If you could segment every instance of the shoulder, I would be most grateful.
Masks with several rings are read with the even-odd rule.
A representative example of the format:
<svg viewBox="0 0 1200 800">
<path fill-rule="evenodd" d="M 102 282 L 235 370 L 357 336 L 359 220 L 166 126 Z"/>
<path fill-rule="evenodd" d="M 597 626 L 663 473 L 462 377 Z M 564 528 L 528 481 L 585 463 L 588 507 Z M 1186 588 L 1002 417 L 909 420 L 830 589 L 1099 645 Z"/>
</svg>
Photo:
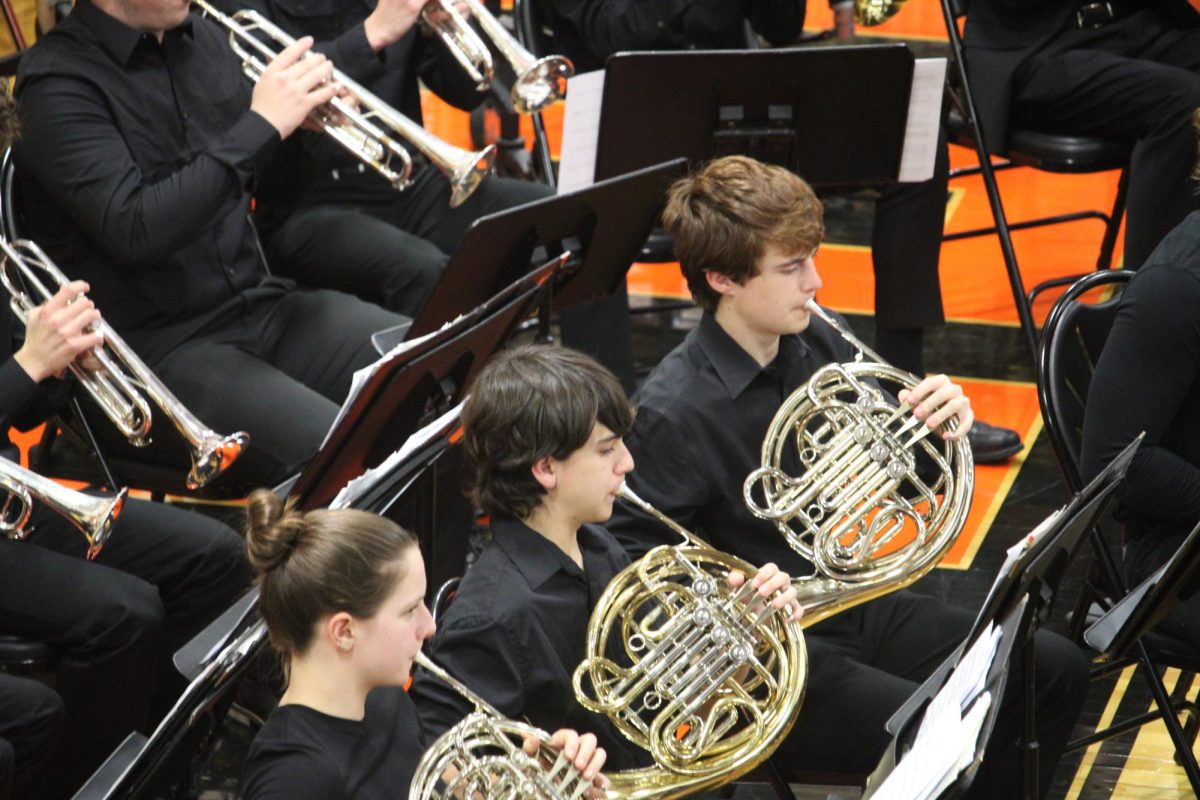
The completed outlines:
<svg viewBox="0 0 1200 800">
<path fill-rule="evenodd" d="M 29 80 L 53 75 L 87 77 L 98 67 L 103 67 L 104 54 L 98 42 L 85 27 L 71 23 L 69 17 L 39 39 L 37 43 L 23 54 L 18 68 L 16 86 L 18 92 Z"/>
<path fill-rule="evenodd" d="M 241 796 L 248 800 L 267 800 L 273 798 L 337 798 L 346 796 L 344 776 L 339 768 L 325 753 L 320 736 L 307 725 L 302 717 L 284 708 L 274 711 L 251 745 L 241 783 Z"/>
<path fill-rule="evenodd" d="M 480 628 L 521 618 L 521 609 L 533 601 L 531 592 L 516 566 L 503 548 L 492 542 L 487 545 L 470 569 L 464 574 L 460 583 L 439 627 L 443 629 Z"/>
<path fill-rule="evenodd" d="M 702 370 L 706 362 L 693 330 L 685 340 L 668 353 L 652 370 L 632 397 L 632 402 L 639 408 L 649 408 L 665 414 L 681 400 L 688 397 L 697 384 L 703 381 Z"/>
</svg>

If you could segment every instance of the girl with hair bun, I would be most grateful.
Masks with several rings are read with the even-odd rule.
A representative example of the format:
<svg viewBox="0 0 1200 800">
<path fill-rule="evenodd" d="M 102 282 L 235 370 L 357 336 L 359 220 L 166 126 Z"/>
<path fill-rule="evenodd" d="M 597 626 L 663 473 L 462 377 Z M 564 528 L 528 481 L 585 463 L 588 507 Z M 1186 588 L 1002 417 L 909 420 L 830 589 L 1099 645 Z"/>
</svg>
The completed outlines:
<svg viewBox="0 0 1200 800">
<path fill-rule="evenodd" d="M 404 688 L 415 657 L 436 626 L 424 602 L 426 583 L 423 561 L 414 536 L 392 521 L 366 512 L 347 509 L 298 512 L 285 505 L 273 492 L 259 489 L 249 500 L 246 545 L 260 591 L 260 610 L 267 625 L 270 642 L 283 659 L 287 685 L 278 708 L 271 713 L 251 746 L 241 785 L 244 800 L 311 798 L 392 798 L 405 795 L 425 745 L 418 713 Z M 598 773 L 605 757 L 592 736 L 561 730 L 551 739 L 583 770 Z"/>
</svg>

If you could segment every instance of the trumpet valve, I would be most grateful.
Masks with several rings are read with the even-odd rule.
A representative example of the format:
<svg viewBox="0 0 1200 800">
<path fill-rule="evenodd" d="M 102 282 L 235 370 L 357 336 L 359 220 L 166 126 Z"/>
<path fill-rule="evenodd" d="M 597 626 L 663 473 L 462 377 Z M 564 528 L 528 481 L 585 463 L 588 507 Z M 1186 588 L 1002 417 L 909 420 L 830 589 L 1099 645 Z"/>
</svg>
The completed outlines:
<svg viewBox="0 0 1200 800">
<path fill-rule="evenodd" d="M 221 474 L 235 462 L 250 441 L 249 433 L 238 432 L 220 439 L 216 439 L 193 451 L 193 465 L 187 477 L 187 486 L 190 491 L 204 486 Z"/>
</svg>

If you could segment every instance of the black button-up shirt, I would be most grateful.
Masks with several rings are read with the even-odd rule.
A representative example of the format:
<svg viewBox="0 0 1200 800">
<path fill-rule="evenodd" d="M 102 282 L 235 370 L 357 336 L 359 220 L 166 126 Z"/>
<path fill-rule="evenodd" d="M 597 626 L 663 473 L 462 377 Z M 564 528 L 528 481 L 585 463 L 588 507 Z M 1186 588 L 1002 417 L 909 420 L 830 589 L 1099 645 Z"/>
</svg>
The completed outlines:
<svg viewBox="0 0 1200 800">
<path fill-rule="evenodd" d="M 433 659 L 509 718 L 526 720 L 550 732 L 563 727 L 594 733 L 609 753 L 609 769 L 625 768 L 637 763 L 636 748 L 626 742 L 604 717 L 588 712 L 574 700 L 572 674 L 585 655 L 586 633 L 591 610 L 613 577 L 630 562 L 617 542 L 600 526 L 585 525 L 577 534 L 583 561 L 582 570 L 558 547 L 519 521 L 499 517 L 492 522 L 493 541 L 465 575 L 428 648 Z M 436 678 L 418 668 L 411 691 L 427 735 L 435 738 L 473 710 L 472 705 Z"/>
<path fill-rule="evenodd" d="M 817 369 L 829 363 L 852 361 L 855 350 L 825 322 L 814 317 L 804 333 L 782 337 L 775 362 L 762 369 L 706 312 L 696 329 L 658 365 L 632 399 L 638 410 L 634 428 L 624 439 L 635 461 L 635 470 L 626 477 L 628 485 L 642 498 L 720 550 L 735 554 L 757 566 L 772 561 L 794 576 L 812 573 L 812 565 L 791 549 L 773 524 L 752 516 L 743 499 L 743 480 L 760 465 L 761 444 L 781 401 L 806 382 Z M 678 535 L 619 502 L 607 527 L 630 552 L 639 555 L 659 544 L 676 544 Z"/>
<path fill-rule="evenodd" d="M 69 276 L 89 280 L 92 296 L 107 320 L 151 361 L 203 325 L 219 309 L 249 291 L 277 293 L 281 288 L 261 289 L 254 234 L 247 222 L 255 164 L 280 140 L 277 130 L 249 108 L 251 92 L 222 29 L 193 15 L 183 25 L 164 34 L 160 42 L 125 25 L 86 0 L 82 0 L 70 15 L 22 57 L 16 87 L 23 129 L 15 150 L 26 235 L 36 240 Z"/>
<path fill-rule="evenodd" d="M 539 12 L 554 32 L 552 49 L 573 59 L 578 73 L 600 69 L 609 55 L 618 52 L 656 49 L 673 50 L 692 48 L 715 49 L 737 49 L 746 47 L 744 28 L 746 20 L 773 45 L 780 46 L 794 42 L 802 31 L 806 7 L 806 0 L 536 0 L 540 6 Z"/>
</svg>

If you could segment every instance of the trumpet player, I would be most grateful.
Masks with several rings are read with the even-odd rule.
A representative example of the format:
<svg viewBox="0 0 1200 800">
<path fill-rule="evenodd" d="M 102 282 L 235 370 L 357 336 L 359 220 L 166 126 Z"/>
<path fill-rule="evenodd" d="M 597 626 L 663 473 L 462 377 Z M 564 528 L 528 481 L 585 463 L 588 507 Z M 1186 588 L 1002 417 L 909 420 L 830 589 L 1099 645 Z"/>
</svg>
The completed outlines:
<svg viewBox="0 0 1200 800">
<path fill-rule="evenodd" d="M 255 215 L 275 269 L 305 284 L 341 289 L 410 316 L 416 315 L 469 225 L 481 216 L 547 196 L 553 191 L 543 184 L 487 176 L 462 205 L 450 208 L 451 184 L 438 168 L 419 159 L 409 187 L 399 192 L 389 182 L 328 139 L 307 136 L 291 166 L 264 185 Z M 293 37 L 312 36 L 315 51 L 324 54 L 346 75 L 407 117 L 420 123 L 422 117 L 418 80 L 455 108 L 470 110 L 487 98 L 439 39 L 422 33 L 420 20 L 429 0 L 356 0 L 352 2 L 306 3 L 290 0 L 220 0 L 216 4 L 228 14 L 240 9 L 256 9 Z M 296 170 L 294 163 L 305 163 L 307 170 Z"/>
<path fill-rule="evenodd" d="M 246 536 L 248 553 L 260 588 L 260 607 L 273 648 L 283 657 L 287 686 L 278 708 L 273 711 L 252 743 L 239 792 L 247 800 L 290 800 L 301 796 L 329 800 L 405 797 L 428 738 L 408 693 L 403 688 L 417 653 L 436 627 L 424 602 L 426 587 L 424 564 L 414 536 L 393 522 L 366 512 L 348 509 L 299 512 L 285 507 L 274 493 L 261 489 L 250 498 Z M 605 754 L 593 735 L 559 729 L 550 739 L 584 776 L 602 785 Z M 531 737 L 525 744 L 527 752 L 534 753 L 537 742 Z"/>
<path fill-rule="evenodd" d="M 249 574 L 238 535 L 217 521 L 161 504 L 129 499 L 114 527 L 111 539 L 92 563 L 84 559 L 86 543 L 68 520 L 35 503 L 27 538 L 21 542 L 0 537 L 0 633 L 45 641 L 61 653 L 63 665 L 84 670 L 104 662 L 103 682 L 94 686 L 95 704 L 111 714 L 101 726 L 79 708 L 67 707 L 63 752 L 71 755 L 54 771 L 55 779 L 47 794 L 68 796 L 132 728 L 148 730 L 176 699 L 183 686 L 170 663 L 171 654 L 230 604 L 248 586 Z M 63 286 L 56 295 L 30 314 L 22 346 L 12 353 L 13 315 L 5 308 L 0 320 L 0 457 L 17 460 L 18 454 L 7 438 L 10 426 L 36 424 L 64 384 L 54 379 L 73 361 L 87 362 L 89 351 L 100 342 L 87 328 L 100 316 L 91 300 L 80 296 L 89 286 L 78 280 Z M 64 711 L 59 697 L 41 685 L 0 674 L 0 740 L 6 740 L 15 757 L 11 786 L 5 786 L 3 762 L 6 747 L 0 742 L 0 796 L 11 787 L 13 797 L 36 798 L 55 752 L 53 729 L 62 723 Z"/>
<path fill-rule="evenodd" d="M 524 717 L 544 729 L 566 726 L 595 732 L 608 753 L 608 763 L 619 770 L 647 764 L 650 755 L 625 740 L 607 718 L 588 711 L 574 699 L 571 675 L 586 654 L 589 616 L 611 579 L 631 562 L 628 555 L 600 524 L 610 517 L 620 487 L 635 465 L 622 440 L 633 423 L 633 411 L 617 379 L 588 356 L 565 348 L 525 346 L 499 354 L 478 375 L 463 414 L 467 485 L 470 498 L 490 516 L 492 539 L 463 578 L 431 646 L 433 658 L 509 717 Z M 412 691 L 427 727 L 436 733 L 446 729 L 468 711 L 462 700 L 425 672 L 418 670 Z M 749 580 L 755 587 L 752 601 L 787 610 L 796 598 L 788 575 L 769 563 L 752 576 L 730 573 L 729 580 L 736 587 Z"/>
<path fill-rule="evenodd" d="M 325 56 L 304 57 L 312 42 L 304 38 L 275 57 L 252 92 L 221 28 L 193 14 L 183 0 L 86 0 L 24 55 L 17 83 L 22 135 L 14 148 L 26 234 L 71 276 L 85 278 L 104 317 L 187 408 L 216 429 L 248 430 L 253 443 L 231 473 L 249 483 L 270 484 L 290 475 L 315 452 L 347 392 L 353 371 L 375 359 L 370 334 L 402 323 L 401 317 L 350 296 L 330 291 L 298 291 L 292 281 L 263 274 L 255 232 L 247 217 L 260 169 L 307 118 L 337 92 Z"/>
<path fill-rule="evenodd" d="M 753 517 L 742 497 L 743 480 L 759 465 L 759 448 L 782 401 L 825 364 L 855 360 L 853 347 L 829 325 L 811 314 L 807 304 L 823 285 L 814 258 L 823 237 L 823 208 L 809 186 L 792 172 L 740 156 L 712 161 L 669 189 L 663 224 L 676 236 L 676 253 L 691 292 L 705 314 L 696 329 L 654 369 L 634 398 L 639 414 L 626 440 L 640 467 L 629 479 L 632 490 L 715 546 L 756 563 L 772 559 L 793 574 L 810 574 L 813 567 L 789 547 L 773 524 Z M 889 738 L 884 723 L 967 634 L 975 615 L 923 595 L 899 590 L 806 628 L 810 668 L 808 688 L 792 734 L 776 753 L 776 763 L 797 769 L 865 774 L 874 769 Z M 1042 630 L 1037 635 L 1037 717 L 1043 794 L 1084 700 L 1088 677 L 1087 661 L 1073 643 Z M 1019 797 L 1016 740 L 1021 728 L 1021 693 L 1009 690 L 984 762 L 972 785 L 971 797 Z M 899 399 L 910 404 L 917 419 L 933 430 L 952 416 L 958 421 L 954 436 L 963 437 L 974 421 L 969 400 L 944 374 L 925 378 Z M 636 555 L 659 543 L 661 527 L 621 507 L 608 526 L 625 547 Z"/>
</svg>

